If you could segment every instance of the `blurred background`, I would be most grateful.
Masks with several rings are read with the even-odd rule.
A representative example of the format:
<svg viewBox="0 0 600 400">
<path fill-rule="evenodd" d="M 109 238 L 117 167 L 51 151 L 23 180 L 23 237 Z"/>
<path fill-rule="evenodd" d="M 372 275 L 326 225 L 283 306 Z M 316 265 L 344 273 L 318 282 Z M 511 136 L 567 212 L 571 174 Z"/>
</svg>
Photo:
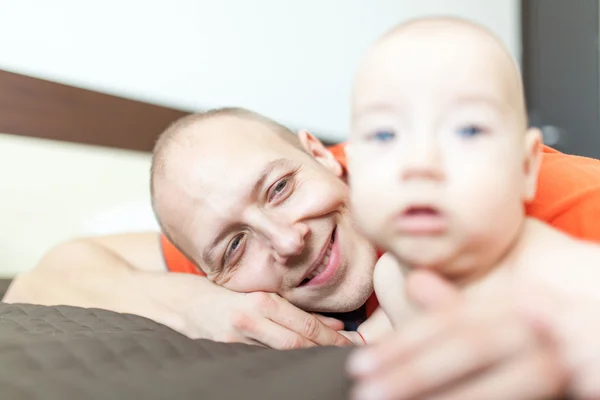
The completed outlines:
<svg viewBox="0 0 600 400">
<path fill-rule="evenodd" d="M 188 112 L 221 106 L 240 106 L 253 109 L 293 128 L 307 128 L 328 144 L 343 141 L 348 131 L 350 86 L 359 58 L 374 39 L 394 25 L 411 18 L 430 15 L 456 15 L 486 25 L 504 41 L 523 69 L 531 122 L 543 128 L 546 142 L 566 152 L 600 158 L 599 97 L 600 58 L 598 48 L 598 0 L 315 0 L 293 1 L 263 0 L 107 0 L 101 1 L 53 0 L 0 0 L 0 233 L 0 276 L 8 277 L 34 266 L 53 245 L 80 236 L 158 229 L 150 208 L 148 186 L 150 151 L 157 135 L 172 121 Z"/>
</svg>

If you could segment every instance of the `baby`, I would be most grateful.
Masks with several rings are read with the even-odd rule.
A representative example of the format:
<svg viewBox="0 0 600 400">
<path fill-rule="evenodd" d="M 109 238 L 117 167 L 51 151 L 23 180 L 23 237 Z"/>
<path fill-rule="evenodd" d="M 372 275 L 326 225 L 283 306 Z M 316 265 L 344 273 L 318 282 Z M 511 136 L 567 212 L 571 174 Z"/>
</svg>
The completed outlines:
<svg viewBox="0 0 600 400">
<path fill-rule="evenodd" d="M 418 268 L 434 270 L 463 289 L 468 294 L 506 289 L 509 283 L 531 282 L 553 286 L 585 296 L 600 297 L 597 283 L 600 264 L 600 247 L 573 239 L 539 221 L 525 217 L 525 204 L 534 198 L 543 143 L 538 129 L 528 128 L 522 85 L 517 65 L 498 39 L 479 26 L 457 19 L 435 18 L 411 21 L 393 30 L 377 42 L 360 65 L 353 93 L 352 130 L 348 151 L 349 177 L 354 215 L 363 232 L 387 253 L 375 268 L 375 289 L 381 305 L 395 327 L 415 311 L 403 292 L 402 271 Z M 581 274 L 590 275 L 589 285 L 581 287 Z"/>
</svg>

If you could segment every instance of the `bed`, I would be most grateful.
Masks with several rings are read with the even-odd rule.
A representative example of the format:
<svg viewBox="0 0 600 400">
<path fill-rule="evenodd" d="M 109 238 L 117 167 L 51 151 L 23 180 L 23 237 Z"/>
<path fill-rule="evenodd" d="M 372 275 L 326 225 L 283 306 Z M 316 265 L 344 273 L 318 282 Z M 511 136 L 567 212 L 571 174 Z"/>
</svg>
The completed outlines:
<svg viewBox="0 0 600 400">
<path fill-rule="evenodd" d="M 102 310 L 62 306 L 54 307 L 0 304 L 0 397 L 4 399 L 146 399 L 321 399 L 345 399 L 348 384 L 341 371 L 348 350 L 335 347 L 288 351 L 278 351 L 247 345 L 218 343 L 205 340 L 191 340 L 163 326 L 141 317 Z"/>
<path fill-rule="evenodd" d="M 279 351 L 246 345 L 217 343 L 205 340 L 191 340 L 166 327 L 141 317 L 102 310 L 62 306 L 50 307 L 33 305 L 0 303 L 0 399 L 63 399 L 67 398 L 106 399 L 210 399 L 346 399 L 350 384 L 343 372 L 343 365 L 350 349 L 346 348 L 323 347 L 303 350 Z M 156 137 L 169 123 L 187 112 L 125 99 L 0 70 L 0 132 L 18 137 L 138 152 L 146 159 Z M 0 243 L 0 263 L 8 263 L 11 245 Z M 40 246 L 63 237 L 40 237 Z M 11 280 L 0 280 L 0 294 L 4 292 Z M 14 243 L 29 243 L 17 237 Z M 10 275 L 10 270 L 4 268 L 4 275 Z"/>
</svg>

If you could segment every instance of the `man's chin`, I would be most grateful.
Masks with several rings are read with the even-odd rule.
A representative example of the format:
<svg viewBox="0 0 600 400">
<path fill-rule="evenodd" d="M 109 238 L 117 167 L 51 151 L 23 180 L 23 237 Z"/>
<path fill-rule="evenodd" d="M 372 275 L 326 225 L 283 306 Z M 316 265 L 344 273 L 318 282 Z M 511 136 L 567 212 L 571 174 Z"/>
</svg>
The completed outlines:
<svg viewBox="0 0 600 400">
<path fill-rule="evenodd" d="M 370 296 L 373 292 L 372 288 L 364 288 L 364 289 L 350 293 L 339 294 L 330 298 L 319 300 L 321 301 L 306 303 L 304 302 L 292 303 L 303 310 L 308 312 L 325 313 L 342 313 L 356 310 L 365 304 Z"/>
</svg>

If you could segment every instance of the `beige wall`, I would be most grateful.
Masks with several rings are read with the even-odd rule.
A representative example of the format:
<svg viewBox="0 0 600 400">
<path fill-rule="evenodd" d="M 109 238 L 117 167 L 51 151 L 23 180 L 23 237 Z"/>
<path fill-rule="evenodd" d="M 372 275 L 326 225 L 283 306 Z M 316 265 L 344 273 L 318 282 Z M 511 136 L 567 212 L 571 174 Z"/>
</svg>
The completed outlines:
<svg viewBox="0 0 600 400">
<path fill-rule="evenodd" d="M 18 271 L 31 268 L 49 248 L 62 241 L 83 235 L 138 230 L 152 230 L 157 228 L 149 206 L 148 178 L 150 161 L 148 154 L 4 135 L 0 135 L 0 249 L 0 276 L 9 276 Z"/>
</svg>

